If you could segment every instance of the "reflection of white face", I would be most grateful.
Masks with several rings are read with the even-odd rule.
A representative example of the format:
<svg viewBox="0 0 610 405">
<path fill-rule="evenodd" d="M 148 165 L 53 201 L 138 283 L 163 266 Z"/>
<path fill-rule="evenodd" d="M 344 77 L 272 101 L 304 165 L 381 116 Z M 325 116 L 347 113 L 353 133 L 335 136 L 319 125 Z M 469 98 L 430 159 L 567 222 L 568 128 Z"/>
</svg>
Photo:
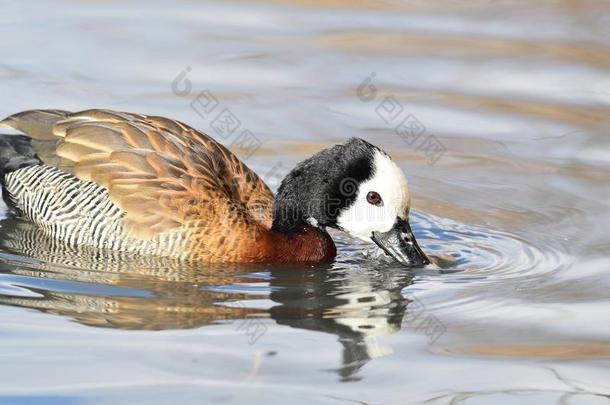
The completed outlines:
<svg viewBox="0 0 610 405">
<path fill-rule="evenodd" d="M 387 232 L 394 226 L 397 217 L 407 220 L 410 204 L 410 195 L 408 189 L 407 180 L 402 170 L 387 155 L 380 151 L 376 151 L 374 156 L 373 169 L 373 176 L 368 180 L 359 184 L 356 199 L 352 204 L 340 213 L 337 219 L 338 226 L 350 235 L 370 242 L 372 232 Z M 377 192 L 381 198 L 383 204 L 375 205 L 366 200 L 370 192 Z"/>
</svg>

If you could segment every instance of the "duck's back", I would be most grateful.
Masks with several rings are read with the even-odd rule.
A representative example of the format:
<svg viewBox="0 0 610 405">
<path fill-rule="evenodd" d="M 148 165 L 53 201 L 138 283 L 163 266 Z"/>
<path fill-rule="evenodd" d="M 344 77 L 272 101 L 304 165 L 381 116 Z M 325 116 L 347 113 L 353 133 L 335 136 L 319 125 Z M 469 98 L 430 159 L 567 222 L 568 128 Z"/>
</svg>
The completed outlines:
<svg viewBox="0 0 610 405">
<path fill-rule="evenodd" d="M 261 179 L 230 152 L 211 138 L 181 123 L 163 118 L 101 110 L 92 110 L 76 113 L 54 110 L 37 110 L 15 114 L 1 123 L 30 135 L 32 139 L 8 134 L 2 140 L 3 151 L 0 155 L 0 171 L 5 199 L 21 215 L 38 224 L 47 232 L 68 242 L 127 251 L 213 261 L 242 261 L 245 248 L 270 228 L 273 195 Z"/>
</svg>

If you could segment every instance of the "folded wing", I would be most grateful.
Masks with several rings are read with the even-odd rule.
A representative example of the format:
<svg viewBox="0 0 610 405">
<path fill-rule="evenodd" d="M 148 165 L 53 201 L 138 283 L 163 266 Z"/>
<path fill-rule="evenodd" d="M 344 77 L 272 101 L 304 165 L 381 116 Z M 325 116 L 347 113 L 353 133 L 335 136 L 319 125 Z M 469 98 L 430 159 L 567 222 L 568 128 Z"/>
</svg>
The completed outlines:
<svg viewBox="0 0 610 405">
<path fill-rule="evenodd" d="M 103 110 L 90 110 L 74 113 L 58 110 L 33 110 L 16 114 L 5 119 L 2 123 L 30 135 L 39 156 L 45 164 L 70 173 L 82 180 L 95 182 L 108 190 L 110 199 L 124 211 L 123 230 L 131 237 L 143 240 L 152 240 L 159 234 L 197 229 L 201 244 L 206 244 L 206 238 L 221 240 L 236 228 L 253 232 L 270 229 L 274 196 L 261 179 L 226 148 L 208 136 L 180 122 L 159 117 Z"/>
</svg>

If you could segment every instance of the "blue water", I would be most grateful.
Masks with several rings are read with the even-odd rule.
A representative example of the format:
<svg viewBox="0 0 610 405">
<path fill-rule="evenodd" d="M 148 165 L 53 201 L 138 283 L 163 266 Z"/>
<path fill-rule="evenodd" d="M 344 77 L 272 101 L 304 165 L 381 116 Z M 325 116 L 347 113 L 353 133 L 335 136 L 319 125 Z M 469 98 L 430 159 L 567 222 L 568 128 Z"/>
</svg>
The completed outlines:
<svg viewBox="0 0 610 405">
<path fill-rule="evenodd" d="M 434 264 L 418 271 L 397 266 L 368 245 L 334 232 L 339 254 L 334 264 L 317 266 L 203 265 L 62 245 L 0 208 L 0 404 L 145 403 L 347 403 L 527 403 L 598 404 L 610 398 L 609 254 L 609 178 L 610 77 L 608 3 L 474 1 L 432 2 L 237 2 L 72 2 L 1 2 L 0 116 L 31 108 L 107 108 L 167 116 L 196 126 L 230 147 L 274 189 L 293 165 L 324 147 L 357 135 L 385 149 L 406 172 L 413 197 L 412 224 L 416 237 Z M 215 132 L 214 115 L 227 108 L 241 123 L 234 135 Z M 236 142 L 243 129 L 255 136 L 254 148 Z M 203 100 L 216 100 L 214 113 L 204 113 Z"/>
</svg>

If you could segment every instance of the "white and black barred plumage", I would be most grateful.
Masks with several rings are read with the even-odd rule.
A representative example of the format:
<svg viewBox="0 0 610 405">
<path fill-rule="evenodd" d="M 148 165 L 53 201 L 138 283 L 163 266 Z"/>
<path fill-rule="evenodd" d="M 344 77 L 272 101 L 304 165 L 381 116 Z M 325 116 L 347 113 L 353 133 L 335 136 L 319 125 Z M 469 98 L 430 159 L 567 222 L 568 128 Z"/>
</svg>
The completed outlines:
<svg viewBox="0 0 610 405">
<path fill-rule="evenodd" d="M 182 251 L 183 241 L 182 235 L 177 233 L 170 234 L 151 240 L 140 240 L 127 236 L 122 230 L 123 211 L 110 200 L 106 189 L 93 182 L 79 180 L 71 174 L 46 165 L 37 164 L 6 173 L 3 180 L 5 198 L 10 206 L 20 215 L 36 224 L 48 234 L 72 245 L 85 245 L 137 253 L 179 257 Z"/>
</svg>

